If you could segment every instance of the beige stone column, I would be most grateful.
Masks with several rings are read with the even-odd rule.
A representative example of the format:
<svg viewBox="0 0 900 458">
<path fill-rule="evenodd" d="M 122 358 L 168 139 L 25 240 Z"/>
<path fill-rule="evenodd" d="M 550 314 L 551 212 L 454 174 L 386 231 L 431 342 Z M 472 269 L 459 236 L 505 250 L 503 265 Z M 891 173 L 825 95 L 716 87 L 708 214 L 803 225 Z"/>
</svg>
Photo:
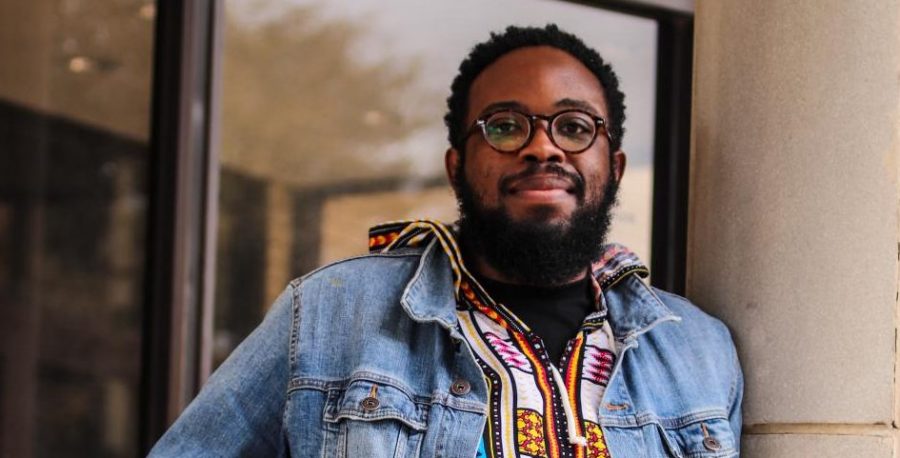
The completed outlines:
<svg viewBox="0 0 900 458">
<path fill-rule="evenodd" d="M 688 296 L 702 307 L 726 321 L 736 338 L 745 374 L 744 457 L 898 457 L 897 404 L 898 241 L 900 130 L 900 0 L 698 0 L 696 6 L 693 142 L 688 260 Z"/>
</svg>

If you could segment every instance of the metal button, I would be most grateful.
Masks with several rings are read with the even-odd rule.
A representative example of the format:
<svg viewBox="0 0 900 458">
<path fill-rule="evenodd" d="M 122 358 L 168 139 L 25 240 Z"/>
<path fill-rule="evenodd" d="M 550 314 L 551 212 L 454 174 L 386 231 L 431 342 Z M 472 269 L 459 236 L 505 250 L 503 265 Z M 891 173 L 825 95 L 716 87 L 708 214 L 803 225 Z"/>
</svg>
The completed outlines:
<svg viewBox="0 0 900 458">
<path fill-rule="evenodd" d="M 467 380 L 461 379 L 457 379 L 452 383 L 451 387 L 451 391 L 454 395 L 461 396 L 466 394 L 470 392 L 471 388 L 470 384 Z"/>
<path fill-rule="evenodd" d="M 365 411 L 372 411 L 378 408 L 381 402 L 375 397 L 370 396 L 363 399 L 360 403 L 360 407 Z"/>
<path fill-rule="evenodd" d="M 713 437 L 708 436 L 703 439 L 703 444 L 705 448 L 711 451 L 716 451 L 720 449 L 721 445 L 719 441 Z"/>
</svg>

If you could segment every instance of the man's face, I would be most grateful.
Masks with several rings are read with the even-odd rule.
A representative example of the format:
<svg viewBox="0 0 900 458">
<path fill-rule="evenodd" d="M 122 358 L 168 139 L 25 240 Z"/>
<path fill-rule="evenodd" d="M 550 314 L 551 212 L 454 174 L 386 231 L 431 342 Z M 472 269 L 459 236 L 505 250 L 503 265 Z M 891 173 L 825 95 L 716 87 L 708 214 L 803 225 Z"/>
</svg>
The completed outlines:
<svg viewBox="0 0 900 458">
<path fill-rule="evenodd" d="M 493 149 L 479 131 L 467 138 L 465 154 L 452 149 L 447 153 L 447 171 L 460 199 L 463 220 L 487 217 L 502 218 L 503 224 L 515 228 L 527 228 L 535 234 L 559 235 L 565 239 L 573 229 L 580 229 L 582 233 L 601 232 L 598 242 L 602 239 L 609 221 L 598 221 L 598 217 L 607 219 L 612 200 L 606 193 L 613 192 L 624 168 L 624 154 L 618 150 L 611 157 L 605 132 L 601 129 L 592 145 L 586 150 L 577 154 L 566 153 L 553 144 L 547 133 L 547 123 L 540 120 L 536 122 L 532 140 L 516 153 L 501 153 Z M 475 80 L 470 91 L 466 127 L 485 114 L 505 108 L 512 108 L 530 114 L 550 115 L 566 109 L 576 108 L 608 119 L 608 111 L 603 88 L 591 71 L 568 53 L 551 47 L 528 47 L 509 52 L 487 67 Z M 495 257 L 509 258 L 517 253 L 495 253 Z M 599 225 L 604 227 L 571 227 L 576 223 L 582 226 Z M 586 268 L 586 263 L 570 269 Z M 589 247 L 592 252 L 600 247 Z M 540 240 L 531 240 L 531 246 Z"/>
<path fill-rule="evenodd" d="M 617 151 L 611 165 L 608 142 L 602 129 L 591 147 L 579 154 L 567 154 L 555 146 L 548 136 L 546 122 L 538 121 L 531 142 L 516 153 L 499 153 L 489 146 L 479 131 L 470 136 L 466 143 L 464 178 L 476 194 L 476 199 L 485 209 L 503 209 L 513 221 L 533 221 L 565 225 L 579 206 L 600 200 L 612 167 L 616 181 L 620 178 L 624 164 L 624 155 Z M 608 111 L 603 89 L 596 77 L 579 61 L 564 51 L 549 47 L 526 47 L 506 54 L 486 68 L 475 80 L 470 91 L 466 127 L 486 113 L 513 106 L 526 113 L 549 115 L 568 108 L 579 108 L 608 119 Z M 454 183 L 457 166 L 448 165 L 448 170 Z M 459 161 L 458 153 L 451 150 L 448 160 Z M 563 176 L 553 173 L 554 169 L 563 172 Z"/>
</svg>

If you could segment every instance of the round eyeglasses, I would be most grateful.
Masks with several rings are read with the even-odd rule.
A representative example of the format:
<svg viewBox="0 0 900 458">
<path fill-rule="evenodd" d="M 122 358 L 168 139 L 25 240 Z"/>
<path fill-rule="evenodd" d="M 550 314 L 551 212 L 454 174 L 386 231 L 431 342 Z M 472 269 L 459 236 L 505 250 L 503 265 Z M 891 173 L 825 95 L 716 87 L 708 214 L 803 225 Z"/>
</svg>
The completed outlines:
<svg viewBox="0 0 900 458">
<path fill-rule="evenodd" d="M 580 153 L 591 147 L 597 136 L 599 128 L 603 130 L 608 140 L 613 141 L 604 118 L 580 110 L 572 109 L 558 112 L 551 115 L 526 114 L 515 110 L 506 110 L 489 113 L 477 119 L 469 129 L 465 138 L 469 137 L 479 128 L 486 142 L 494 149 L 503 153 L 517 152 L 531 142 L 535 131 L 535 121 L 539 119 L 547 121 L 549 138 L 554 145 L 564 152 L 572 154 Z"/>
</svg>

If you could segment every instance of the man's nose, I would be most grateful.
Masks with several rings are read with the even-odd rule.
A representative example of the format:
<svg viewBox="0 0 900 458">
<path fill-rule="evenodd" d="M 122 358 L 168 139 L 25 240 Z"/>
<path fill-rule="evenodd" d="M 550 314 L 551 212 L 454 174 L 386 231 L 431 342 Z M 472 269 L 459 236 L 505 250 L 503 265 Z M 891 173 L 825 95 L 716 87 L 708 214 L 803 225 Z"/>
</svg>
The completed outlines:
<svg viewBox="0 0 900 458">
<path fill-rule="evenodd" d="M 520 151 L 519 156 L 527 161 L 544 162 L 563 162 L 565 158 L 565 152 L 556 146 L 550 138 L 549 129 L 545 122 L 536 122 L 534 126 L 534 131 L 531 140 Z"/>
</svg>

